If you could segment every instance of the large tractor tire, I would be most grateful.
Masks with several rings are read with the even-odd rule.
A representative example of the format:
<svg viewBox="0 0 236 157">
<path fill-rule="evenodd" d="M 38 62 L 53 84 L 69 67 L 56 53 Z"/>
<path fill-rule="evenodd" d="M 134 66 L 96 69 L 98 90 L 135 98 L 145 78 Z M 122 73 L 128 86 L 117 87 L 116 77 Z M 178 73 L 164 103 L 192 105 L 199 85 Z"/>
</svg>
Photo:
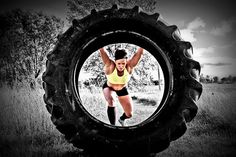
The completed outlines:
<svg viewBox="0 0 236 157">
<path fill-rule="evenodd" d="M 46 70 L 43 75 L 43 85 L 45 92 L 44 99 L 47 109 L 51 115 L 51 119 L 53 123 L 60 132 L 65 135 L 66 139 L 75 146 L 91 154 L 99 154 L 102 156 L 111 156 L 129 154 L 145 154 L 156 153 L 162 151 L 168 147 L 171 141 L 176 140 L 184 134 L 187 128 L 185 123 L 191 121 L 196 115 L 198 108 L 195 103 L 200 97 L 202 90 L 202 86 L 199 82 L 200 64 L 191 58 L 192 52 L 192 48 L 191 43 L 182 40 L 175 25 L 168 26 L 160 17 L 158 13 L 150 15 L 139 10 L 139 6 L 131 9 L 118 8 L 116 4 L 109 9 L 100 11 L 92 10 L 90 15 L 78 20 L 73 20 L 73 24 L 65 33 L 58 37 L 58 42 L 53 51 L 47 55 Z M 113 126 L 100 121 L 90 115 L 83 106 L 80 96 L 78 86 L 78 76 L 81 68 L 86 59 L 95 51 L 104 46 L 115 43 L 130 43 L 142 47 L 152 54 L 157 60 L 162 68 L 165 80 L 165 87 L 162 101 L 157 109 L 149 118 L 137 125 L 125 127 Z"/>
</svg>

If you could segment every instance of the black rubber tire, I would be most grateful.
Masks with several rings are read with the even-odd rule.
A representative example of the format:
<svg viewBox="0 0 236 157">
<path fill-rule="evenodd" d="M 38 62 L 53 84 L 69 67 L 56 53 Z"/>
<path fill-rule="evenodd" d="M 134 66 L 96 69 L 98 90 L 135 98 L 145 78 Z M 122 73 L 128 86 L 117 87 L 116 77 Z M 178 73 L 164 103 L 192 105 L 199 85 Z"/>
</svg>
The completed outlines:
<svg viewBox="0 0 236 157">
<path fill-rule="evenodd" d="M 175 140 L 184 134 L 187 128 L 185 123 L 190 121 L 195 117 L 198 108 L 196 102 L 200 96 L 202 91 L 202 86 L 199 82 L 200 64 L 191 58 L 191 52 L 192 48 L 191 43 L 182 40 L 175 25 L 169 26 L 160 18 L 158 13 L 149 15 L 139 10 L 139 6 L 131 9 L 118 8 L 115 4 L 112 8 L 100 11 L 92 10 L 91 14 L 79 20 L 74 20 L 72 26 L 62 35 L 58 38 L 58 42 L 53 51 L 47 55 L 46 70 L 43 75 L 43 85 L 45 92 L 44 99 L 47 109 L 51 115 L 51 119 L 53 123 L 60 132 L 65 135 L 66 139 L 75 146 L 84 150 L 90 154 L 98 154 L 112 156 L 122 153 L 131 154 L 137 153 L 139 155 L 159 152 L 165 149 L 169 146 L 170 141 Z M 165 87 L 163 99 L 160 106 L 150 118 L 137 125 L 129 127 L 119 127 L 106 124 L 93 117 L 86 111 L 81 103 L 77 87 L 78 83 L 75 78 L 77 78 L 81 67 L 90 54 L 106 45 L 114 43 L 126 43 L 136 44 L 146 49 L 157 59 L 163 70 L 165 81 Z"/>
</svg>

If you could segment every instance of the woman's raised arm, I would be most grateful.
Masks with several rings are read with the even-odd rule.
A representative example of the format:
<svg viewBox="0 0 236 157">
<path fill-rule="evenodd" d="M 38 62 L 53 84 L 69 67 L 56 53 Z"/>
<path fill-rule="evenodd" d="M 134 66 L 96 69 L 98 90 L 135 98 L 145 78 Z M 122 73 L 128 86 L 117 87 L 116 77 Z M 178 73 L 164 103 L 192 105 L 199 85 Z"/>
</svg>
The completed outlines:
<svg viewBox="0 0 236 157">
<path fill-rule="evenodd" d="M 106 65 L 104 66 L 110 66 L 112 63 L 111 59 L 109 57 L 104 49 L 105 48 L 100 48 L 99 51 L 100 51 L 100 55 L 104 64 Z"/>
<path fill-rule="evenodd" d="M 138 63 L 140 59 L 143 54 L 143 48 L 140 47 L 130 60 L 129 62 L 131 62 L 129 64 L 131 68 L 134 68 Z"/>
</svg>

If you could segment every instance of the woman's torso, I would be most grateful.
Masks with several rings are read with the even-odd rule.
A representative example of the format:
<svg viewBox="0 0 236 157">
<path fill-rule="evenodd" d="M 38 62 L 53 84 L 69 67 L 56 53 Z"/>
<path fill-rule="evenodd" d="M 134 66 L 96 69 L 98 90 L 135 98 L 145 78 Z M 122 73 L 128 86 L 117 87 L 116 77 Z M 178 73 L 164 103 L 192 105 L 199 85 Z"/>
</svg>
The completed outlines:
<svg viewBox="0 0 236 157">
<path fill-rule="evenodd" d="M 109 81 L 109 78 L 107 82 L 108 86 L 113 88 L 113 89 L 117 91 L 120 90 L 126 86 L 131 76 L 131 70 L 127 64 L 126 67 L 124 70 L 123 75 L 119 76 L 118 71 L 114 65 L 114 68 L 111 69 L 112 72 L 110 74 L 106 74 L 106 75 L 108 79 L 109 75 L 114 75 L 115 78 L 114 78 Z M 116 83 L 116 79 L 118 79 L 118 81 L 117 81 L 118 83 Z M 119 80 L 122 79 L 122 81 Z M 116 77 L 115 75 L 116 72 Z"/>
</svg>

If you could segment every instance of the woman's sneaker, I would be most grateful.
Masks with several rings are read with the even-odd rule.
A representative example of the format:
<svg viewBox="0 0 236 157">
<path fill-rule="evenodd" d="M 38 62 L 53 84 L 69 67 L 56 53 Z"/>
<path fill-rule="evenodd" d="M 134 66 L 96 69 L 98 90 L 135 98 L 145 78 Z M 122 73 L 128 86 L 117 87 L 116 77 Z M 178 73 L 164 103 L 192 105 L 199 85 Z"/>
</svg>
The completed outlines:
<svg viewBox="0 0 236 157">
<path fill-rule="evenodd" d="M 125 126 L 125 120 L 122 120 L 120 119 L 118 120 L 121 125 L 121 126 Z"/>
</svg>

